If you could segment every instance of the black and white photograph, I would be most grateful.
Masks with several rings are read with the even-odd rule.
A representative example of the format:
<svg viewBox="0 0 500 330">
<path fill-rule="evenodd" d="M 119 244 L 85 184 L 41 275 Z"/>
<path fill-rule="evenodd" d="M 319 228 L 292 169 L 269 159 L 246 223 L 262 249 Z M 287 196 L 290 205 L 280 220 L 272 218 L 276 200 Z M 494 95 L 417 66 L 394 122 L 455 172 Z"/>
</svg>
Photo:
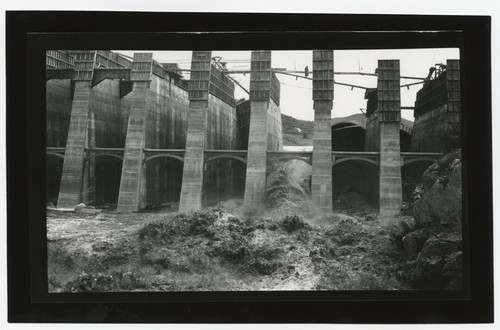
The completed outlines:
<svg viewBox="0 0 500 330">
<path fill-rule="evenodd" d="M 8 192 L 7 255 L 10 322 L 70 322 L 151 323 L 192 322 L 381 323 L 482 323 L 493 322 L 493 240 L 490 18 L 484 16 L 360 14 L 145 12 L 41 12 L 10 12 L 7 16 L 7 174 Z"/>
<path fill-rule="evenodd" d="M 458 48 L 435 48 L 431 49 L 196 51 L 47 50 L 46 54 L 47 206 L 48 292 L 323 290 L 463 290 L 460 58 Z"/>
</svg>

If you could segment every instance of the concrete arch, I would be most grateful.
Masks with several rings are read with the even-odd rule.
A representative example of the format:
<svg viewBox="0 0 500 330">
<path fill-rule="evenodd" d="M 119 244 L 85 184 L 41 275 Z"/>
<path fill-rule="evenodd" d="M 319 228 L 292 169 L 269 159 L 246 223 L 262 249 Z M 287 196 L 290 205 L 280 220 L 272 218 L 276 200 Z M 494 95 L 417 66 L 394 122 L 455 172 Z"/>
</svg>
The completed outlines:
<svg viewBox="0 0 500 330">
<path fill-rule="evenodd" d="M 367 126 L 367 117 L 363 114 L 359 113 L 352 116 L 332 118 L 331 124 L 332 142 L 332 150 L 341 151 L 339 150 L 352 151 L 356 150 L 361 151 L 366 150 L 366 141 L 367 133 L 371 140 L 373 133 L 373 127 Z M 402 119 L 400 126 L 400 139 L 401 151 L 405 152 L 410 150 L 410 144 L 412 132 L 412 122 Z"/>
<path fill-rule="evenodd" d="M 372 159 L 367 158 L 363 157 L 347 157 L 336 160 L 332 166 L 334 166 L 347 161 L 357 160 L 359 161 L 366 162 L 378 167 L 379 166 L 378 162 Z"/>
<path fill-rule="evenodd" d="M 341 121 L 341 122 L 331 125 L 331 129 L 334 130 L 341 130 L 351 128 L 360 128 L 364 130 L 366 130 L 366 127 L 362 125 L 359 125 L 358 123 L 346 121 Z"/>
<path fill-rule="evenodd" d="M 143 162 L 144 164 L 154 159 L 161 158 L 171 158 L 184 162 L 184 158 L 182 156 L 170 154 L 157 154 L 145 158 Z"/>
<path fill-rule="evenodd" d="M 330 127 L 331 132 L 332 150 L 337 151 L 365 151 L 366 127 L 355 121 L 342 121 L 337 123 L 336 123 Z"/>
<path fill-rule="evenodd" d="M 50 152 L 48 151 L 47 150 L 46 155 L 49 155 L 64 159 L 64 154 L 54 152 Z"/>
<path fill-rule="evenodd" d="M 101 154 L 97 154 L 87 158 L 84 161 L 84 163 L 89 161 L 98 157 L 103 157 L 103 156 L 116 158 L 119 159 L 123 161 L 123 157 L 124 156 L 111 153 L 105 153 Z"/>
<path fill-rule="evenodd" d="M 245 158 L 233 155 L 218 155 L 216 156 L 210 157 L 206 159 L 205 158 L 205 163 L 207 163 L 213 161 L 217 159 L 225 159 L 223 158 L 230 159 L 234 159 L 239 161 L 245 164 L 246 166 L 247 162 Z"/>
<path fill-rule="evenodd" d="M 366 127 L 359 124 L 353 121 L 343 121 L 331 125 L 332 130 L 334 127 L 339 130 L 342 129 L 354 128 L 358 128 L 358 127 L 364 130 L 366 130 Z"/>
<path fill-rule="evenodd" d="M 411 159 L 403 161 L 402 166 L 405 166 L 412 163 L 419 162 L 432 162 L 432 163 L 436 162 L 436 159 L 432 158 L 413 158 L 415 159 Z"/>
</svg>

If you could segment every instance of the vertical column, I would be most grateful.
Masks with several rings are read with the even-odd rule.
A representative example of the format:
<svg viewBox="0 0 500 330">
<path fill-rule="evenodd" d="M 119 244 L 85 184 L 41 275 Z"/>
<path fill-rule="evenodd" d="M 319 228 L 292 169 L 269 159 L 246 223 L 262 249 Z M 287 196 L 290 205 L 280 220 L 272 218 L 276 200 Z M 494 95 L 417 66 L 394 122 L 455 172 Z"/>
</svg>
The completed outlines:
<svg viewBox="0 0 500 330">
<path fill-rule="evenodd" d="M 182 184 L 179 208 L 179 212 L 188 212 L 194 210 L 198 210 L 202 208 L 202 201 L 204 162 L 204 156 L 207 122 L 207 115 L 209 94 L 211 61 L 211 51 L 193 51 L 191 66 L 191 76 L 189 86 L 189 105 L 188 122 Z"/>
<path fill-rule="evenodd" d="M 147 118 L 147 112 L 149 108 L 149 90 L 151 82 L 152 68 L 152 53 L 135 53 L 132 65 L 131 74 L 131 79 L 133 86 L 131 97 L 131 107 L 129 115 L 125 144 L 124 157 L 123 161 L 117 211 L 124 212 L 138 211 L 142 205 L 142 200 L 141 193 L 143 189 L 143 151 L 145 144 L 145 137 Z"/>
<path fill-rule="evenodd" d="M 266 169 L 268 142 L 268 114 L 270 103 L 271 81 L 271 51 L 252 51 L 251 56 L 250 97 L 250 112 L 249 135 L 247 159 L 246 177 L 244 201 L 245 205 L 253 207 L 257 207 L 261 205 L 265 195 L 266 189 Z"/>
<path fill-rule="evenodd" d="M 377 90 L 378 104 L 377 108 L 380 132 L 380 167 L 379 204 L 380 214 L 385 215 L 393 215 L 399 213 L 401 207 L 402 201 L 401 161 L 400 150 L 400 126 L 401 114 L 400 91 L 400 79 L 399 60 L 378 60 L 378 75 Z"/>
<path fill-rule="evenodd" d="M 314 111 L 314 131 L 311 186 L 311 195 L 313 202 L 318 209 L 324 212 L 332 212 L 332 152 L 331 129 L 331 114 L 333 103 L 333 73 L 334 69 L 333 56 L 333 50 L 319 50 L 313 52 L 313 89 Z"/>
<path fill-rule="evenodd" d="M 85 145 L 87 137 L 87 131 L 92 79 L 95 65 L 96 53 L 87 51 L 77 53 L 73 79 L 75 85 L 71 111 L 70 123 L 69 127 L 62 173 L 57 205 L 58 208 L 73 208 L 82 201 L 83 168 L 85 155 Z"/>
</svg>

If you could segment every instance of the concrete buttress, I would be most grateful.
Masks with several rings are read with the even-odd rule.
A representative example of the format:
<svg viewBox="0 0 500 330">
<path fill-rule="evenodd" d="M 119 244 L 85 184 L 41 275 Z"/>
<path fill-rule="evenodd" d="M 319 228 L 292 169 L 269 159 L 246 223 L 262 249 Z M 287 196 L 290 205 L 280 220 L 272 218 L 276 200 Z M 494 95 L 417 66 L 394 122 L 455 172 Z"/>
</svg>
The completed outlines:
<svg viewBox="0 0 500 330">
<path fill-rule="evenodd" d="M 57 204 L 57 208 L 73 208 L 82 201 L 83 168 L 85 157 L 85 148 L 87 143 L 89 110 L 91 93 L 91 83 L 96 61 L 96 51 L 85 51 L 79 53 L 75 60 L 75 64 L 73 76 L 74 86 L 74 94 L 71 109 L 71 113 L 65 152 L 60 186 Z"/>
<path fill-rule="evenodd" d="M 179 207 L 179 212 L 186 212 L 194 210 L 198 210 L 202 208 L 203 179 L 204 165 L 204 155 L 206 132 L 206 120 L 208 101 L 190 101 L 190 107 L 188 117 L 188 130 L 186 140 L 186 149 L 184 159 L 183 177 L 180 202 Z"/>
<path fill-rule="evenodd" d="M 133 88 L 131 98 L 131 107 L 129 115 L 125 145 L 124 155 L 118 200 L 117 211 L 124 212 L 138 211 L 141 207 L 142 197 L 142 191 L 144 186 L 143 177 L 144 168 L 143 161 L 143 151 L 145 144 L 145 134 L 147 117 L 147 113 L 149 106 L 149 92 L 152 69 L 152 53 L 134 53 L 134 60 L 132 65 L 131 78 L 133 82 Z"/>
<path fill-rule="evenodd" d="M 332 212 L 332 152 L 331 129 L 331 113 L 333 105 L 333 50 L 320 50 L 318 51 L 313 51 L 313 84 L 314 116 L 314 130 L 311 187 L 311 197 L 316 208 L 324 212 Z"/>
<path fill-rule="evenodd" d="M 380 133 L 380 143 L 379 206 L 380 214 L 389 216 L 394 215 L 400 212 L 402 201 L 401 157 L 400 148 L 400 129 L 401 113 L 400 90 L 400 77 L 399 60 L 378 60 L 378 77 L 377 90 L 378 104 L 377 109 Z"/>
<path fill-rule="evenodd" d="M 251 113 L 249 131 L 249 138 L 247 160 L 245 191 L 244 202 L 247 206 L 257 207 L 261 205 L 265 195 L 266 187 L 267 139 L 267 122 L 269 107 L 269 101 L 251 101 Z"/>
<path fill-rule="evenodd" d="M 179 208 L 179 212 L 186 212 L 198 210 L 202 208 L 203 183 L 204 165 L 204 156 L 207 125 L 207 117 L 209 94 L 211 63 L 211 51 L 193 51 L 191 66 L 191 81 L 189 87 L 189 105 L 188 122 L 182 184 Z"/>
<path fill-rule="evenodd" d="M 313 151 L 312 162 L 311 197 L 314 203 L 317 208 L 324 212 L 332 212 L 332 167 L 331 132 L 331 114 L 332 102 L 321 102 L 315 101 L 314 128 Z"/>
<path fill-rule="evenodd" d="M 72 106 L 68 136 L 62 171 L 61 183 L 59 191 L 57 206 L 59 208 L 73 208 L 82 201 L 82 179 L 85 154 L 85 147 L 87 136 L 88 115 L 91 89 L 89 81 L 76 81 Z"/>
<path fill-rule="evenodd" d="M 266 190 L 266 172 L 268 141 L 268 121 L 271 98 L 271 78 L 272 74 L 271 63 L 271 51 L 252 51 L 251 56 L 250 99 L 250 111 L 249 138 L 247 158 L 246 179 L 245 187 L 244 204 L 251 207 L 258 207 L 262 205 Z"/>
</svg>

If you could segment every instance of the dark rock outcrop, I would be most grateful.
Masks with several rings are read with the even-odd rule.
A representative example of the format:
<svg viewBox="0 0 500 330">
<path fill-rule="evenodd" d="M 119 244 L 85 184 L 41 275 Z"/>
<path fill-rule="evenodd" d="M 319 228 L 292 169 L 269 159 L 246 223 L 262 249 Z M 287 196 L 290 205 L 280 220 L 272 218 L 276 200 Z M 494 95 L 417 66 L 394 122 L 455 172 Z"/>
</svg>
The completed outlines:
<svg viewBox="0 0 500 330">
<path fill-rule="evenodd" d="M 416 268 L 413 274 L 412 281 L 417 288 L 426 289 L 439 289 L 456 290 L 462 288 L 462 179 L 461 151 L 458 149 L 442 158 L 427 169 L 422 178 L 423 183 L 415 189 L 412 209 L 416 225 L 414 229 L 403 236 L 402 243 L 406 258 L 410 260 L 416 260 Z"/>
<path fill-rule="evenodd" d="M 405 251 L 405 255 L 408 260 L 414 260 L 418 255 L 419 251 L 421 251 L 425 243 L 429 236 L 428 229 L 422 228 L 417 230 L 416 230 L 409 233 L 403 237 L 403 246 Z"/>
<path fill-rule="evenodd" d="M 417 265 L 413 280 L 416 286 L 425 289 L 460 289 L 462 274 L 462 237 L 460 232 L 444 232 L 428 239 L 425 243 L 417 259 Z"/>
</svg>

